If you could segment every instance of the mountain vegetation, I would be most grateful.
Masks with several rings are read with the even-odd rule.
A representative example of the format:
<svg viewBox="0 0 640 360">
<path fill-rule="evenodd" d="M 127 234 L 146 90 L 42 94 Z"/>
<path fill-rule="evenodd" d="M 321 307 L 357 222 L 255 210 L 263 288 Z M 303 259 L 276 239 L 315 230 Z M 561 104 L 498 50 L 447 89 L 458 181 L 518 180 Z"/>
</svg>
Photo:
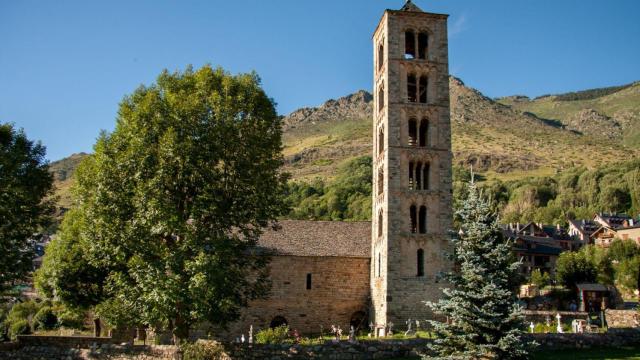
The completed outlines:
<svg viewBox="0 0 640 360">
<path fill-rule="evenodd" d="M 461 80 L 451 77 L 450 82 L 452 133 L 454 158 L 454 193 L 461 194 L 471 166 L 480 185 L 493 193 L 493 203 L 500 212 L 503 222 L 521 221 L 562 222 L 567 217 L 589 217 L 596 211 L 625 211 L 635 214 L 640 213 L 638 182 L 638 162 L 633 160 L 640 155 L 640 83 L 541 97 L 532 100 L 523 96 L 513 96 L 493 100 L 466 86 Z M 358 92 L 311 108 L 301 108 L 282 118 L 284 171 L 291 174 L 288 197 L 292 210 L 286 217 L 298 219 L 360 220 L 369 218 L 371 179 L 369 175 L 372 140 L 371 120 L 373 96 L 365 91 Z M 74 179 L 68 175 L 86 154 L 75 154 L 70 157 L 51 164 L 56 182 L 60 206 L 68 208 L 72 205 L 68 190 Z"/>
<path fill-rule="evenodd" d="M 499 103 L 506 105 L 517 111 L 525 113 L 532 113 L 541 118 L 587 137 L 604 138 L 608 142 L 636 149 L 640 148 L 640 81 L 622 86 L 588 90 L 566 94 L 552 95 L 531 99 L 522 96 L 497 99 Z M 633 156 L 628 153 L 627 157 Z M 593 119 L 597 121 L 589 121 Z"/>
</svg>

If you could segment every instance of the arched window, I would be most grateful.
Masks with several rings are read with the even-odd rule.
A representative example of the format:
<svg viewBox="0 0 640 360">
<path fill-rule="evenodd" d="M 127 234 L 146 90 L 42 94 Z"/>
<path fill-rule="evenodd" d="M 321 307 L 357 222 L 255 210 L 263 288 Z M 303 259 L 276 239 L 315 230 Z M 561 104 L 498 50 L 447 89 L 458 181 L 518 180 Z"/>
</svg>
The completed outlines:
<svg viewBox="0 0 640 360">
<path fill-rule="evenodd" d="M 378 215 L 378 237 L 380 237 L 382 236 L 383 228 L 383 213 L 381 210 Z"/>
<path fill-rule="evenodd" d="M 417 231 L 417 215 L 416 206 L 414 205 L 413 204 L 410 208 L 411 231 L 411 233 L 416 233 Z"/>
<path fill-rule="evenodd" d="M 378 195 L 382 193 L 384 188 L 384 170 L 382 169 L 381 168 L 378 172 L 378 182 L 377 180 Z"/>
<path fill-rule="evenodd" d="M 422 178 L 422 182 L 423 180 L 422 187 L 420 187 L 424 190 L 429 190 L 430 186 L 430 178 L 429 180 L 430 174 L 430 165 L 429 163 L 425 163 L 422 168 L 422 173 L 423 171 Z"/>
<path fill-rule="evenodd" d="M 384 147 L 384 130 L 382 127 L 379 132 L 378 145 L 378 152 L 379 154 L 383 153 Z"/>
<path fill-rule="evenodd" d="M 378 253 L 378 262 L 377 260 L 378 265 L 378 269 L 377 276 L 380 277 L 381 275 L 381 255 L 379 251 Z"/>
<path fill-rule="evenodd" d="M 418 58 L 421 59 L 427 59 L 428 49 L 428 34 L 426 33 L 419 33 L 418 38 Z"/>
<path fill-rule="evenodd" d="M 405 51 L 404 58 L 407 59 L 413 59 L 416 57 L 415 44 L 415 36 L 413 32 L 411 31 L 406 31 L 405 34 Z"/>
<path fill-rule="evenodd" d="M 384 107 L 384 101 L 385 103 L 384 94 L 384 85 L 382 85 L 379 87 L 378 96 L 378 111 L 381 111 Z"/>
<path fill-rule="evenodd" d="M 284 326 L 288 325 L 288 323 L 286 319 L 282 316 L 275 316 L 270 323 L 270 328 L 274 328 L 285 325 Z"/>
<path fill-rule="evenodd" d="M 422 188 L 422 163 L 418 162 L 416 166 L 416 182 L 415 189 L 417 190 L 421 190 Z"/>
<path fill-rule="evenodd" d="M 409 190 L 414 190 L 415 186 L 414 175 L 414 162 L 410 162 L 409 165 L 409 182 L 408 187 L 409 185 Z"/>
<path fill-rule="evenodd" d="M 416 119 L 409 119 L 408 124 L 408 145 L 411 146 L 416 146 L 418 142 L 418 138 L 417 123 Z"/>
<path fill-rule="evenodd" d="M 409 74 L 407 78 L 407 98 L 409 102 L 417 102 L 417 84 L 416 75 L 412 74 Z"/>
<path fill-rule="evenodd" d="M 424 276 L 424 250 L 422 249 L 418 249 L 417 252 L 417 276 L 420 277 Z"/>
<path fill-rule="evenodd" d="M 420 122 L 419 134 L 418 139 L 419 137 L 419 146 L 421 147 L 425 147 L 429 145 L 429 123 L 428 119 L 422 119 L 421 124 Z"/>
<path fill-rule="evenodd" d="M 384 60 L 384 38 L 380 43 L 378 47 L 378 70 L 382 69 L 383 64 Z"/>
<path fill-rule="evenodd" d="M 428 77 L 424 75 L 420 77 L 419 82 L 419 87 L 418 96 L 419 100 L 417 100 L 421 103 L 427 103 L 428 81 Z"/>
<path fill-rule="evenodd" d="M 424 234 L 427 232 L 427 211 L 426 206 L 421 206 L 419 210 L 419 233 Z"/>
</svg>

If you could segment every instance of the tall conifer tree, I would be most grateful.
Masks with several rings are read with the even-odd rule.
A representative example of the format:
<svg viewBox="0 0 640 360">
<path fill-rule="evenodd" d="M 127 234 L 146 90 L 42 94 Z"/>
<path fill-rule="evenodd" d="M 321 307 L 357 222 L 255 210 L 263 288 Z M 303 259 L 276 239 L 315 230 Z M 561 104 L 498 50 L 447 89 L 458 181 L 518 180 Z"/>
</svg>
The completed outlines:
<svg viewBox="0 0 640 360">
<path fill-rule="evenodd" d="M 503 237 L 496 215 L 491 211 L 490 203 L 483 196 L 472 181 L 468 188 L 468 193 L 456 215 L 462 227 L 459 235 L 453 239 L 452 259 L 455 265 L 455 270 L 447 275 L 451 286 L 443 291 L 445 296 L 437 303 L 426 303 L 435 313 L 447 318 L 447 322 L 431 321 L 437 337 L 431 348 L 441 356 L 458 359 L 517 359 L 528 358 L 527 345 L 522 337 L 524 324 L 516 300 L 515 290 L 518 285 L 518 272 L 519 264 L 514 258 L 511 251 L 511 243 Z"/>
</svg>

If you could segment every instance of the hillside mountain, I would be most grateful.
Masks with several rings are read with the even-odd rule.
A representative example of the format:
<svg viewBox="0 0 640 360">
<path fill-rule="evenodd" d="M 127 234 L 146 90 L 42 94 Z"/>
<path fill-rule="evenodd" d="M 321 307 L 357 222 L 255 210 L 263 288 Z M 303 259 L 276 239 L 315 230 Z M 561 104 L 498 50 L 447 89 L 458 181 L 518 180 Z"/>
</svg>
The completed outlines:
<svg viewBox="0 0 640 360">
<path fill-rule="evenodd" d="M 465 85 L 461 80 L 450 77 L 450 90 L 454 164 L 462 166 L 473 165 L 475 170 L 490 178 L 512 179 L 527 176 L 549 175 L 570 166 L 584 166 L 591 168 L 635 157 L 640 153 L 640 83 L 615 88 L 597 89 L 574 93 L 542 97 L 532 100 L 520 95 L 493 100 Z M 330 100 L 319 106 L 296 110 L 283 118 L 283 140 L 286 171 L 292 174 L 293 180 L 310 180 L 316 177 L 330 179 L 334 177 L 339 166 L 357 157 L 370 154 L 372 143 L 372 94 L 362 90 L 336 100 Z M 72 182 L 71 174 L 81 159 L 88 155 L 80 153 L 51 164 L 62 206 L 70 206 L 69 187 Z"/>
<path fill-rule="evenodd" d="M 51 163 L 49 166 L 49 171 L 53 174 L 55 189 L 56 187 L 55 194 L 58 198 L 58 206 L 64 209 L 70 208 L 72 204 L 70 189 L 73 183 L 73 175 L 77 167 L 84 158 L 88 156 L 88 154 L 81 152 Z"/>
<path fill-rule="evenodd" d="M 588 135 L 599 137 L 604 137 L 630 147 L 640 148 L 640 82 L 635 82 L 627 85 L 582 91 L 564 94 L 542 96 L 532 100 L 525 96 L 500 98 L 496 100 L 519 111 L 532 113 L 541 118 L 548 119 L 572 130 Z"/>
<path fill-rule="evenodd" d="M 562 121 L 519 108 L 521 103 L 531 101 L 524 97 L 513 97 L 508 100 L 496 101 L 465 85 L 461 80 L 450 77 L 450 92 L 454 163 L 463 166 L 473 165 L 476 170 L 497 177 L 515 177 L 529 175 L 551 174 L 566 167 L 581 165 L 589 167 L 621 160 L 638 153 L 624 148 L 622 138 L 623 122 L 591 110 L 587 107 L 578 110 L 572 118 Z M 318 107 L 301 109 L 285 117 L 284 150 L 286 161 L 286 170 L 293 174 L 293 178 L 307 179 L 315 177 L 330 178 L 340 164 L 355 157 L 369 154 L 372 146 L 371 135 L 372 96 L 363 90 L 336 100 L 331 100 Z M 633 114 L 633 105 L 625 97 L 619 111 Z M 638 117 L 629 116 L 625 121 L 627 126 L 640 125 Z M 584 131 L 588 128 L 597 128 L 598 131 Z"/>
</svg>

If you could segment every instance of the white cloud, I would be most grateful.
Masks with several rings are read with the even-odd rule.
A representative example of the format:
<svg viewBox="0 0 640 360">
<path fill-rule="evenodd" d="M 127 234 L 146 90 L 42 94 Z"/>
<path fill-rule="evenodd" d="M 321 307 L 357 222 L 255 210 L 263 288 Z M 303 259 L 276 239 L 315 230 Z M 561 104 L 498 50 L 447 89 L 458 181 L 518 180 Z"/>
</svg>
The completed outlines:
<svg viewBox="0 0 640 360">
<path fill-rule="evenodd" d="M 463 13 L 455 19 L 449 26 L 449 37 L 454 37 L 458 35 L 468 29 L 468 19 L 467 14 Z"/>
</svg>

